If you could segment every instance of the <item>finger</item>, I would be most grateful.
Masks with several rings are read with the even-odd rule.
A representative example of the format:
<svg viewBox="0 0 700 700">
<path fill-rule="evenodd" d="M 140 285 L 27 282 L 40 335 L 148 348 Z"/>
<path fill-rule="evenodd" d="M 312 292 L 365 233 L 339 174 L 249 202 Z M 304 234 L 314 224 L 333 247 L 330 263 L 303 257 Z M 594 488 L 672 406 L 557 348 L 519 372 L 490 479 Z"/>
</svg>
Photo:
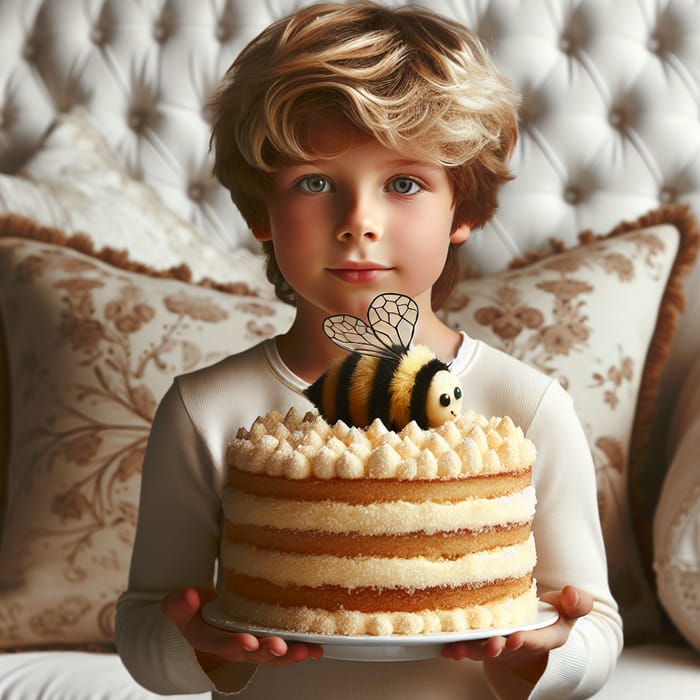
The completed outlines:
<svg viewBox="0 0 700 700">
<path fill-rule="evenodd" d="M 301 643 L 291 643 L 287 645 L 287 650 L 285 654 L 281 656 L 272 653 L 270 645 L 267 643 L 261 646 L 260 650 L 249 655 L 246 660 L 255 663 L 263 663 L 276 666 L 283 666 L 301 662 L 311 658 L 319 658 L 322 654 L 322 650 L 320 646 Z"/>
<path fill-rule="evenodd" d="M 464 659 L 471 658 L 469 652 L 469 645 L 464 642 L 455 642 L 444 646 L 441 652 L 442 657 L 458 661 Z"/>
<path fill-rule="evenodd" d="M 310 658 L 320 658 L 323 653 L 322 649 L 319 645 L 298 643 L 288 644 L 288 651 L 284 658 L 294 663 L 300 662 Z"/>
<path fill-rule="evenodd" d="M 590 613 L 593 607 L 593 599 L 590 594 L 573 586 L 565 586 L 562 590 L 560 601 L 560 608 L 567 617 L 572 618 L 577 618 L 582 617 Z"/>
<path fill-rule="evenodd" d="M 516 632 L 510 635 L 505 642 L 505 648 L 509 651 L 516 651 L 520 650 L 541 653 L 562 646 L 566 641 L 576 620 L 560 615 L 557 621 L 546 627 L 537 630 Z"/>
<path fill-rule="evenodd" d="M 249 633 L 238 633 L 231 638 L 227 633 L 225 637 L 221 636 L 223 642 L 228 644 L 231 639 L 245 652 L 254 652 L 258 650 L 260 645 L 258 638 Z"/>
<path fill-rule="evenodd" d="M 591 612 L 593 605 L 593 598 L 589 593 L 571 585 L 567 585 L 560 591 L 552 591 L 542 594 L 541 600 L 555 606 L 558 610 L 560 614 L 568 618 L 578 618 L 586 615 Z"/>
<path fill-rule="evenodd" d="M 484 658 L 494 658 L 499 656 L 505 647 L 507 639 L 501 635 L 496 637 L 492 637 L 486 640 L 483 649 Z"/>
<path fill-rule="evenodd" d="M 477 661 L 482 661 L 487 658 L 493 658 L 499 656 L 505 647 L 506 641 L 506 637 L 498 636 L 484 640 L 457 642 L 443 646 L 442 654 L 444 657 L 454 660 L 460 660 L 467 659 Z"/>
<path fill-rule="evenodd" d="M 185 628 L 199 612 L 200 604 L 199 594 L 194 588 L 187 588 L 181 590 L 175 591 L 168 594 L 164 597 L 161 603 L 161 607 L 165 615 L 171 619 L 179 629 Z"/>
<path fill-rule="evenodd" d="M 285 640 L 276 636 L 271 636 L 269 637 L 264 637 L 259 639 L 259 648 L 261 652 L 267 652 L 273 656 L 278 658 L 286 655 L 288 651 L 288 646 Z"/>
</svg>

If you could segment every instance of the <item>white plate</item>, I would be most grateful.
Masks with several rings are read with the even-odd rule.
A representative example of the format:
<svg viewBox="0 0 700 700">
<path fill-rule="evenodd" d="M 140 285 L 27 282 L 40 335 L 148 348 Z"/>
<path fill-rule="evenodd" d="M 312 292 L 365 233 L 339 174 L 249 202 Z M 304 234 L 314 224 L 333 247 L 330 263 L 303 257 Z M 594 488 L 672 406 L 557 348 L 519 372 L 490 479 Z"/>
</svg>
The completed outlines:
<svg viewBox="0 0 700 700">
<path fill-rule="evenodd" d="M 538 629 L 553 624 L 558 618 L 558 610 L 552 605 L 539 601 L 536 618 L 532 623 L 512 627 L 419 635 L 401 635 L 381 636 L 363 635 L 355 636 L 300 633 L 255 626 L 233 620 L 225 614 L 218 600 L 207 603 L 203 610 L 203 617 L 209 624 L 228 631 L 248 632 L 256 636 L 279 636 L 286 640 L 317 644 L 323 648 L 324 658 L 349 661 L 406 661 L 432 658 L 440 655 L 443 645 L 452 642 L 484 639 L 494 636 L 504 636 L 514 632 Z"/>
</svg>

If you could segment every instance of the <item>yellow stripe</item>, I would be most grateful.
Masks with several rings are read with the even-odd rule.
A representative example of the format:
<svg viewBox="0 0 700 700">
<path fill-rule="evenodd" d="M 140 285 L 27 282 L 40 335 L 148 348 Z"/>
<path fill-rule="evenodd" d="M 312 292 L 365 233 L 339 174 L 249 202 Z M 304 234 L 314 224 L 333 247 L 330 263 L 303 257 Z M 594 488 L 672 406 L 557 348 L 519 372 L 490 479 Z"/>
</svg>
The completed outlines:
<svg viewBox="0 0 700 700">
<path fill-rule="evenodd" d="M 371 418 L 369 414 L 369 406 L 370 396 L 379 362 L 379 358 L 363 356 L 355 367 L 349 389 L 349 404 L 350 414 L 354 425 L 361 427 L 368 426 L 371 422 Z"/>
<path fill-rule="evenodd" d="M 432 352 L 422 346 L 416 346 L 403 356 L 395 372 L 390 385 L 391 397 L 391 416 L 395 425 L 402 426 L 407 425 L 411 418 L 410 411 L 410 403 L 417 373 L 426 362 L 433 358 Z"/>
</svg>

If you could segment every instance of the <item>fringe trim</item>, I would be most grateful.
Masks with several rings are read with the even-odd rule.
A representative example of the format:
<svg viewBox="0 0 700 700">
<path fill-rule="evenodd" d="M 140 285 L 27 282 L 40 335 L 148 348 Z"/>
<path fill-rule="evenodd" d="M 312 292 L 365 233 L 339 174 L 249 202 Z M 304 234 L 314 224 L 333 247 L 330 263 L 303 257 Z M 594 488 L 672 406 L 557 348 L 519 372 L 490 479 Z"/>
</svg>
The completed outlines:
<svg viewBox="0 0 700 700">
<path fill-rule="evenodd" d="M 30 652 L 37 651 L 59 651 L 84 652 L 96 654 L 117 654 L 116 644 L 110 643 L 91 642 L 89 643 L 73 644 L 61 643 L 42 645 L 33 645 L 13 647 L 3 647 L 0 651 L 0 655 Z"/>
<path fill-rule="evenodd" d="M 606 234 L 597 234 L 588 230 L 579 234 L 580 245 L 585 246 L 613 237 L 661 225 L 672 225 L 678 230 L 680 238 L 677 254 L 671 269 L 659 307 L 656 324 L 643 368 L 628 456 L 630 477 L 636 476 L 648 449 L 650 431 L 655 418 L 660 379 L 678 324 L 678 320 L 685 308 L 684 280 L 694 264 L 700 250 L 700 228 L 686 203 L 661 207 L 651 211 L 632 221 L 623 222 Z M 509 267 L 517 269 L 574 248 L 567 248 L 559 239 L 549 239 L 550 251 L 533 251 L 513 260 Z"/>
<path fill-rule="evenodd" d="M 605 239 L 660 225 L 670 225 L 676 228 L 680 237 L 676 257 L 671 268 L 659 307 L 656 324 L 643 367 L 628 454 L 628 489 L 631 523 L 640 552 L 643 568 L 652 591 L 657 592 L 653 563 L 653 515 L 658 501 L 659 489 L 665 477 L 668 466 L 663 435 L 655 436 L 653 430 L 656 420 L 661 378 L 678 325 L 679 319 L 685 308 L 684 280 L 694 265 L 700 250 L 700 229 L 687 204 L 675 204 L 652 210 L 635 220 L 623 222 L 606 234 L 597 234 L 587 230 L 579 234 L 580 246 L 590 245 Z M 517 269 L 570 249 L 557 239 L 550 239 L 550 251 L 534 251 L 512 261 L 510 268 Z M 666 638 L 677 639 L 678 634 L 667 625 L 662 633 Z M 647 639 L 625 640 L 633 643 L 651 641 Z M 651 442 L 653 434 L 657 442 Z"/>
<path fill-rule="evenodd" d="M 12 214 L 0 216 L 0 238 L 21 238 L 69 248 L 120 269 L 155 278 L 171 279 L 227 293 L 245 296 L 260 296 L 257 292 L 244 283 L 221 283 L 208 278 L 193 283 L 191 269 L 185 263 L 165 269 L 157 269 L 146 264 L 131 260 L 127 251 L 107 246 L 97 250 L 91 238 L 83 233 L 67 234 L 56 228 L 42 225 L 28 217 Z"/>
</svg>

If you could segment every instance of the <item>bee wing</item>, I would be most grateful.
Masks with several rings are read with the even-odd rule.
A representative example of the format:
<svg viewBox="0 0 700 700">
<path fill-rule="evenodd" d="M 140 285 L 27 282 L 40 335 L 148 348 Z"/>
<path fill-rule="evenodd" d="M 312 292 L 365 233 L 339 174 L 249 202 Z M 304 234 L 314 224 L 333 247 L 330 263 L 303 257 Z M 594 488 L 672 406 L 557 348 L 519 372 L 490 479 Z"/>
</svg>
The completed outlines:
<svg viewBox="0 0 700 700">
<path fill-rule="evenodd" d="M 380 294 L 372 301 L 368 310 L 368 320 L 372 331 L 384 346 L 400 345 L 407 351 L 410 347 L 418 317 L 418 305 L 412 298 L 402 294 L 394 293 Z"/>
<path fill-rule="evenodd" d="M 347 351 L 359 353 L 363 355 L 384 358 L 392 358 L 396 355 L 391 349 L 391 345 L 387 346 L 382 341 L 363 320 L 351 315 L 343 314 L 325 318 L 323 325 L 323 329 L 327 336 L 337 345 Z"/>
</svg>

